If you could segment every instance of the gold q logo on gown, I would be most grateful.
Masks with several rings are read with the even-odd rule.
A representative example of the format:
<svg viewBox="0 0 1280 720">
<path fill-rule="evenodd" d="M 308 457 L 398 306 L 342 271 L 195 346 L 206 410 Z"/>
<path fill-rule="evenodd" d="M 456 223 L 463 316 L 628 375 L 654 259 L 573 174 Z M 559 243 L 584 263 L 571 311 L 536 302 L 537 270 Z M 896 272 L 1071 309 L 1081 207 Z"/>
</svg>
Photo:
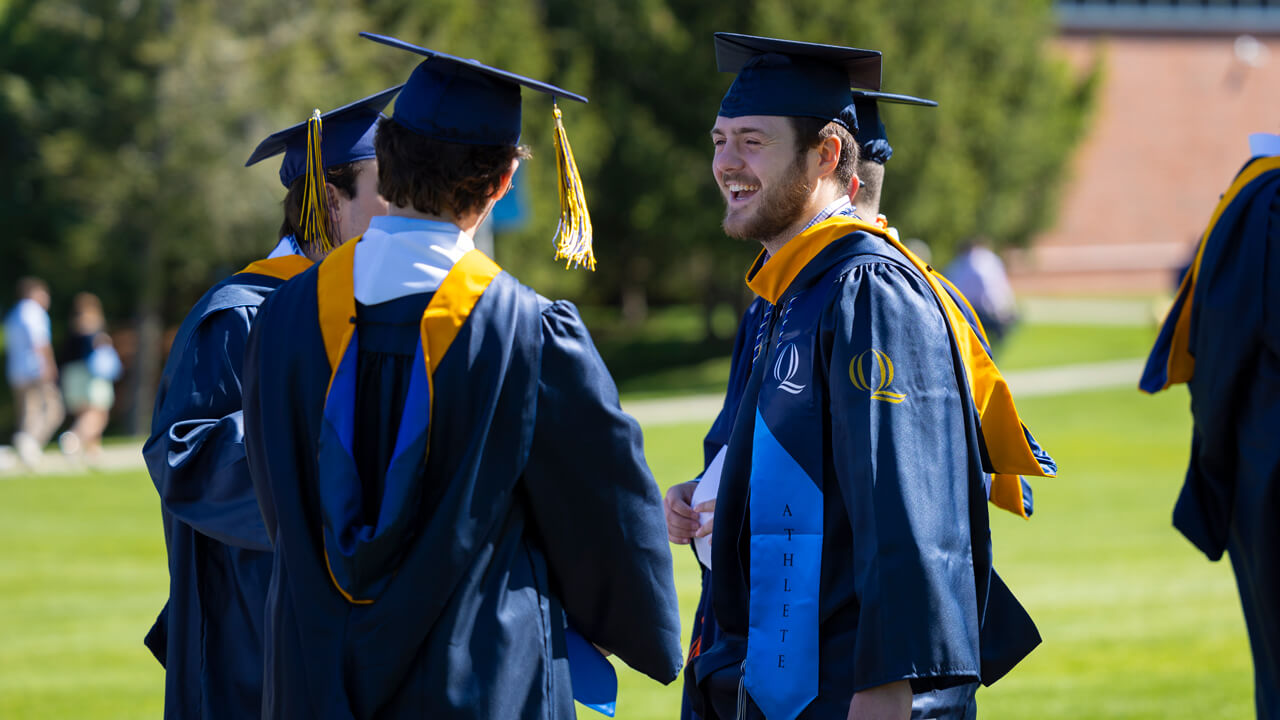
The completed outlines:
<svg viewBox="0 0 1280 720">
<path fill-rule="evenodd" d="M 903 394 L 892 392 L 887 389 L 893 381 L 895 374 L 893 362 L 884 352 L 872 348 L 857 355 L 850 364 L 849 372 L 852 383 L 857 389 L 870 392 L 872 400 L 879 400 L 895 404 L 903 402 L 907 397 Z"/>
</svg>

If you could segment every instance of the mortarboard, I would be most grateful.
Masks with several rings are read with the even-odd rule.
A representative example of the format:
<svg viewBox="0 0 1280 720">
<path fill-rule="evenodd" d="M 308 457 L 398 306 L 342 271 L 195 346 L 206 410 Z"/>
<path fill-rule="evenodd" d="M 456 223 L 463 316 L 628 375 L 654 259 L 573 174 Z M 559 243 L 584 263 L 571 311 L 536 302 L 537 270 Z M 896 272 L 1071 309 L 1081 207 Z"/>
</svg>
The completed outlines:
<svg viewBox="0 0 1280 720">
<path fill-rule="evenodd" d="M 854 132 L 858 124 L 849 87 L 862 87 L 879 90 L 882 54 L 878 51 L 729 33 L 717 32 L 714 37 L 718 70 L 722 72 L 735 72 L 737 76 L 724 97 L 718 114 L 727 117 L 761 115 L 811 117 L 838 122 Z"/>
<path fill-rule="evenodd" d="M 565 259 L 567 264 L 595 268 L 591 244 L 591 225 L 580 178 L 555 100 L 562 97 L 586 104 L 587 98 L 547 83 L 486 65 L 476 60 L 457 57 L 387 36 L 361 31 L 362 37 L 425 57 L 412 72 L 396 104 L 392 119 L 416 134 L 444 142 L 486 145 L 516 145 L 521 135 L 521 86 L 552 96 L 560 194 L 561 216 L 557 234 L 557 260 Z"/>
<path fill-rule="evenodd" d="M 305 177 L 301 217 L 302 241 L 327 254 L 335 246 L 329 235 L 336 229 L 331 227 L 324 173 L 326 168 L 375 157 L 374 138 L 381 111 L 402 87 L 398 85 L 322 114 L 316 109 L 309 119 L 273 134 L 262 141 L 255 149 L 246 163 L 246 167 L 283 152 L 284 156 L 279 173 L 282 184 L 288 189 L 298 178 Z"/>
<path fill-rule="evenodd" d="M 888 142 L 884 125 L 880 117 L 878 106 L 882 102 L 934 107 L 939 104 L 935 101 L 907 95 L 855 89 L 852 90 L 858 125 L 856 140 L 860 148 L 861 158 L 883 165 L 892 155 L 893 151 Z"/>
<path fill-rule="evenodd" d="M 322 128 L 320 150 L 324 168 L 375 157 L 373 142 L 377 123 L 382 116 L 381 111 L 403 86 L 399 85 L 319 115 Z M 285 156 L 280 169 L 280 181 L 287 188 L 306 172 L 307 160 L 309 119 L 268 136 L 255 149 L 246 163 L 246 167 L 283 152 Z"/>
</svg>

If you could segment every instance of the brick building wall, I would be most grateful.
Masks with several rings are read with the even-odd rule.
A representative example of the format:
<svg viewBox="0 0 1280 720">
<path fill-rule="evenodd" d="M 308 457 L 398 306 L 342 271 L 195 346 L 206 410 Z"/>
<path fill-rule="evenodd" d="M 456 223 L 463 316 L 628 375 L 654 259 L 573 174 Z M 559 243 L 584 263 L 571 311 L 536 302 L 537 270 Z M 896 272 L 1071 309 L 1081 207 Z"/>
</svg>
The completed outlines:
<svg viewBox="0 0 1280 720">
<path fill-rule="evenodd" d="M 1238 32 L 1199 34 L 1182 29 L 1171 32 L 1064 30 L 1056 43 L 1072 64 L 1083 69 L 1099 61 L 1104 71 L 1092 125 L 1073 159 L 1055 226 L 1036 240 L 1030 251 L 1008 253 L 1015 289 L 1038 292 L 1148 293 L 1168 289 L 1174 269 L 1186 262 L 1220 195 L 1248 156 L 1248 135 L 1253 132 L 1280 132 L 1280 33 L 1272 31 L 1241 42 L 1242 53 L 1237 53 Z"/>
</svg>

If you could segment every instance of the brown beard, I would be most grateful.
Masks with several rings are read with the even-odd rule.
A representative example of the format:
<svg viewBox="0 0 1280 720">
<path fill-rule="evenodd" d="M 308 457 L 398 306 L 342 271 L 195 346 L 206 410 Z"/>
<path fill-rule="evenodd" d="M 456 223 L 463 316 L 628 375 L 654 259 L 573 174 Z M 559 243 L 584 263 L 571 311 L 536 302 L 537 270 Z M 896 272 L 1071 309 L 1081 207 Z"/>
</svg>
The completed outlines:
<svg viewBox="0 0 1280 720">
<path fill-rule="evenodd" d="M 785 175 L 775 184 L 760 193 L 754 214 L 744 218 L 731 218 L 728 208 L 721 226 L 727 235 L 737 239 L 762 241 L 776 237 L 798 221 L 813 189 L 804 181 L 804 155 L 800 154 L 789 167 Z"/>
</svg>

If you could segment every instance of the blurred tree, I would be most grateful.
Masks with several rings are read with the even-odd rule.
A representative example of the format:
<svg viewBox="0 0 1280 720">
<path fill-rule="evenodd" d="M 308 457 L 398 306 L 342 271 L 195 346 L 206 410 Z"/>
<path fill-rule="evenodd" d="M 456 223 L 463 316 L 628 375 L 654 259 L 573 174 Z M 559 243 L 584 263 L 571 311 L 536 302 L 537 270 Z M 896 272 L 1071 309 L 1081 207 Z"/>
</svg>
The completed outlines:
<svg viewBox="0 0 1280 720">
<path fill-rule="evenodd" d="M 892 0 L 811 0 L 802 5 L 752 0 L 729 4 L 684 0 L 641 0 L 585 4 L 572 0 L 545 1 L 558 67 L 591 58 L 587 90 L 606 122 L 602 144 L 594 149 L 602 161 L 585 171 L 602 263 L 593 298 L 620 302 L 632 321 L 642 318 L 646 300 L 703 300 L 709 327 L 712 307 L 726 298 L 740 297 L 741 274 L 756 249 L 725 238 L 718 225 L 724 208 L 710 176 L 711 148 L 707 134 L 730 76 L 715 71 L 712 32 L 721 30 L 881 49 L 885 56 L 884 88 L 938 99 L 937 110 L 889 106 L 884 113 L 896 154 L 889 167 L 884 209 L 906 234 L 927 239 L 943 259 L 965 238 L 983 232 L 1000 244 L 1022 244 L 1051 222 L 1064 165 L 1084 128 L 1097 73 L 1076 80 L 1052 53 L 1053 18 L 1050 0 L 992 0 L 931 3 L 929 11 Z"/>
<path fill-rule="evenodd" d="M 1076 80 L 1049 50 L 1053 22 L 1049 0 L 980 0 L 931 4 L 929 12 L 890 0 L 811 0 L 800 7 L 756 0 L 727 4 L 688 0 L 370 0 L 362 4 L 324 0 L 0 0 L 0 222 L 6 230 L 0 287 L 9 288 L 19 274 L 42 274 L 55 290 L 55 319 L 71 294 L 84 288 L 101 294 L 112 318 L 132 317 L 141 351 L 133 374 L 134 430 L 144 426 L 162 346 L 160 327 L 176 323 L 208 285 L 258 256 L 274 242 L 282 195 L 273 161 L 245 170 L 242 163 L 259 139 L 282 127 L 405 79 L 419 59 L 356 37 L 361 29 L 387 33 L 555 83 L 592 97 L 590 105 L 563 103 L 564 118 L 587 189 L 600 264 L 597 273 L 565 272 L 550 261 L 558 211 L 549 101 L 525 92 L 525 141 L 535 152 L 516 177 L 529 212 L 525 227 L 498 237 L 498 262 L 545 293 L 621 305 L 625 319 L 640 321 L 649 302 L 702 302 L 709 327 L 716 305 L 745 301 L 741 273 L 757 249 L 724 237 L 719 226 L 723 207 L 710 174 L 709 128 L 730 76 L 715 71 L 711 32 L 725 30 L 879 48 L 885 52 L 885 88 L 939 99 L 938 110 L 889 107 L 885 113 L 896 152 L 888 172 L 885 209 L 904 233 L 928 239 L 943 260 L 958 241 L 981 231 L 1001 243 L 1023 243 L 1051 220 L 1064 164 L 1084 125 L 1096 75 Z"/>
<path fill-rule="evenodd" d="M 709 310 L 724 299 L 738 300 L 742 296 L 741 269 L 758 249 L 725 238 L 719 227 L 723 205 L 711 176 L 710 130 L 722 95 L 732 78 L 716 72 L 711 36 L 713 30 L 743 27 L 751 3 L 707 3 L 696 0 L 647 0 L 585 4 L 567 0 L 548 0 L 546 5 L 558 66 L 583 66 L 589 95 L 603 125 L 599 143 L 591 148 L 591 164 L 580 161 L 589 195 L 600 267 L 590 289 L 593 300 L 621 303 L 624 319 L 634 324 L 643 320 L 649 299 L 701 301 Z"/>
<path fill-rule="evenodd" d="M 937 109 L 882 104 L 885 122 L 895 153 L 887 168 L 882 209 L 906 236 L 922 237 L 933 249 L 935 263 L 945 263 L 962 240 L 982 233 L 998 246 L 1023 245 L 1052 223 L 1068 158 L 1085 130 L 1100 73 L 1096 70 L 1077 78 L 1051 48 L 1055 27 L 1051 0 L 992 0 L 930 3 L 929 11 L 893 0 L 821 1 L 798 8 L 778 3 L 759 3 L 754 26 L 782 36 L 879 49 L 884 53 L 883 89 L 931 98 L 940 102 Z"/>
</svg>

